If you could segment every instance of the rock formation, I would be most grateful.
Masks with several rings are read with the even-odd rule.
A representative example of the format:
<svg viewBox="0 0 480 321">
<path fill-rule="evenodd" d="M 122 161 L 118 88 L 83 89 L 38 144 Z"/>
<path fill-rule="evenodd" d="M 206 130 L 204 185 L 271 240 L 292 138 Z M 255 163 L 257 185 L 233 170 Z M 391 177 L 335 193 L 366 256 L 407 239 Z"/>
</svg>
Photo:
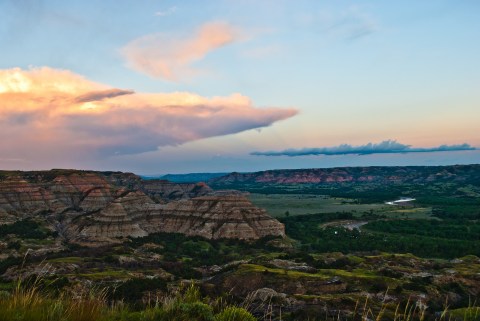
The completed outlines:
<svg viewBox="0 0 480 321">
<path fill-rule="evenodd" d="M 164 180 L 143 180 L 132 173 L 106 172 L 89 172 L 69 170 L 54 170 L 46 172 L 0 172 L 0 224 L 7 224 L 19 220 L 30 218 L 39 219 L 45 222 L 67 241 L 87 245 L 101 245 L 122 242 L 128 237 L 140 237 L 156 232 L 181 233 L 192 236 L 201 236 L 211 239 L 227 238 L 244 239 L 257 239 L 268 235 L 284 236 L 284 225 L 267 215 L 265 211 L 256 207 L 242 194 L 230 192 L 216 193 L 204 183 L 190 184 L 171 183 Z"/>
<path fill-rule="evenodd" d="M 246 197 L 237 195 L 226 195 L 222 196 L 204 196 L 176 202 L 171 202 L 160 208 L 159 210 L 153 211 L 147 216 L 147 223 L 144 228 L 149 232 L 155 232 L 159 230 L 166 232 L 179 232 L 188 235 L 196 235 L 211 239 L 229 238 L 242 239 L 258 239 L 269 235 L 284 236 L 284 229 L 283 224 L 272 218 L 264 210 L 254 206 Z"/>
<path fill-rule="evenodd" d="M 132 192 L 115 200 L 99 212 L 81 217 L 70 225 L 67 235 L 72 242 L 84 244 L 95 243 L 99 244 L 117 242 L 127 236 L 134 237 L 145 236 L 154 232 L 180 233 L 190 236 L 200 236 L 210 239 L 230 238 L 247 240 L 260 238 L 271 235 L 284 237 L 284 225 L 267 215 L 265 211 L 256 207 L 245 197 L 236 195 L 226 196 L 206 196 L 160 204 L 155 203 L 146 195 L 141 192 Z"/>
</svg>

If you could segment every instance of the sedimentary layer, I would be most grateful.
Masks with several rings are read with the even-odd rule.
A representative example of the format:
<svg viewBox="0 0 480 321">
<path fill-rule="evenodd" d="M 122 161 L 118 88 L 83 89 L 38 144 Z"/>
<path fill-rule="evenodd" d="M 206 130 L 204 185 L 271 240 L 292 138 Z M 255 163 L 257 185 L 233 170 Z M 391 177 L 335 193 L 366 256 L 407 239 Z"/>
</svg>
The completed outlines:
<svg viewBox="0 0 480 321">
<path fill-rule="evenodd" d="M 79 171 L 69 170 L 54 170 L 43 172 L 0 172 L 0 224 L 7 224 L 20 220 L 29 219 L 42 220 L 68 242 L 94 246 L 121 242 L 130 237 L 141 237 L 156 232 L 181 233 L 192 236 L 200 236 L 211 239 L 227 238 L 242 239 L 257 239 L 267 236 L 284 236 L 284 226 L 261 209 L 256 207 L 241 193 L 227 192 L 221 193 L 215 192 L 204 183 L 188 184 L 173 183 L 163 180 L 144 180 L 132 173 Z"/>
</svg>

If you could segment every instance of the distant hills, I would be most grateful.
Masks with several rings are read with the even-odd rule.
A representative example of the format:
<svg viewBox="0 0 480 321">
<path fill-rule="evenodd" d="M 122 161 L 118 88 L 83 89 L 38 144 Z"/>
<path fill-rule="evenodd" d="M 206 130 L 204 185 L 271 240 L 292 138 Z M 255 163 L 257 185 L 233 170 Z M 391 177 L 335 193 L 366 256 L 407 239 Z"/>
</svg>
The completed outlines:
<svg viewBox="0 0 480 321">
<path fill-rule="evenodd" d="M 385 166 L 351 167 L 318 168 L 300 169 L 280 169 L 252 172 L 235 172 L 171 174 L 150 176 L 141 176 L 146 180 L 159 179 L 177 183 L 192 183 L 205 182 L 211 185 L 218 185 L 222 186 L 242 184 L 312 184 L 335 183 L 366 183 L 370 182 L 375 183 L 422 183 L 453 180 L 457 182 L 464 181 L 480 183 L 480 164 L 473 164 L 469 165 L 427 166 Z"/>
<path fill-rule="evenodd" d="M 152 176 L 143 176 L 142 178 L 146 180 L 157 179 L 167 180 L 171 182 L 180 183 L 192 183 L 205 182 L 218 177 L 224 176 L 230 173 L 189 173 L 187 174 L 171 174 Z"/>
<path fill-rule="evenodd" d="M 472 165 L 432 166 L 401 166 L 385 167 L 381 166 L 363 167 L 314 168 L 312 169 L 294 169 L 272 170 L 262 171 L 250 173 L 239 173 L 235 172 L 223 176 L 213 177 L 207 182 L 212 186 L 218 185 L 223 186 L 243 184 L 317 184 L 340 183 L 414 183 L 447 182 L 480 183 L 480 164 Z"/>
</svg>

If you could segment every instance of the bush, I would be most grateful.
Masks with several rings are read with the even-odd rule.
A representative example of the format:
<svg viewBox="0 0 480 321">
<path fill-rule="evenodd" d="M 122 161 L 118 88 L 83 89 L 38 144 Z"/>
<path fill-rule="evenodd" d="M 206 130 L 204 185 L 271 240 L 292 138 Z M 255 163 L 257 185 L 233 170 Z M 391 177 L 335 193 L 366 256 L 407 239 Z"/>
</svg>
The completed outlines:
<svg viewBox="0 0 480 321">
<path fill-rule="evenodd" d="M 158 278 L 148 279 L 138 278 L 134 278 L 124 282 L 119 286 L 110 294 L 111 298 L 119 300 L 125 300 L 126 302 L 133 303 L 140 300 L 145 292 L 152 291 L 157 291 L 166 292 L 167 288 L 167 285 L 165 280 Z"/>
<path fill-rule="evenodd" d="M 220 313 L 215 316 L 215 321 L 256 321 L 256 318 L 249 312 L 242 308 L 231 306 L 233 307 L 228 307 L 225 309 Z"/>
<path fill-rule="evenodd" d="M 3 237 L 9 234 L 14 234 L 21 238 L 30 239 L 44 239 L 48 237 L 51 233 L 41 230 L 40 225 L 36 222 L 27 219 L 27 220 L 18 221 L 12 224 L 6 225 L 0 225 L 0 237 Z"/>
<path fill-rule="evenodd" d="M 204 303 L 196 301 L 192 303 L 178 302 L 171 308 L 159 313 L 156 320 L 161 321 L 183 321 L 187 320 L 192 321 L 215 321 L 212 307 Z"/>
</svg>

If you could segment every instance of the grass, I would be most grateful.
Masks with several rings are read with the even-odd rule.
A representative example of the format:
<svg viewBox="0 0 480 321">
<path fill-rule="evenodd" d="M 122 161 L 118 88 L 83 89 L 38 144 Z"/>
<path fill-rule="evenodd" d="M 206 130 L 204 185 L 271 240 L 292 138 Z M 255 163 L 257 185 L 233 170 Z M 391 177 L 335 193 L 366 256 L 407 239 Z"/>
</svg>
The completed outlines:
<svg viewBox="0 0 480 321">
<path fill-rule="evenodd" d="M 14 283 L 10 282 L 0 282 L 0 291 L 11 291 L 14 287 L 15 286 Z"/>
<path fill-rule="evenodd" d="M 273 321 L 302 320 L 343 321 L 367 320 L 422 321 L 426 318 L 426 307 L 410 299 L 405 303 L 388 303 L 380 301 L 372 301 L 368 296 L 362 299 L 358 295 L 347 298 L 356 303 L 354 311 L 347 314 L 335 314 L 315 315 L 313 319 L 296 318 L 284 313 L 283 319 L 281 313 L 274 316 L 274 306 L 269 302 L 263 315 L 256 318 L 248 310 L 252 302 L 246 301 L 240 306 L 231 305 L 221 298 L 214 299 L 201 296 L 199 288 L 193 284 L 182 286 L 177 290 L 164 297 L 152 295 L 143 310 L 134 311 L 122 302 L 109 302 L 105 290 L 98 290 L 72 296 L 65 293 L 54 295 L 41 289 L 39 285 L 41 280 L 37 279 L 28 287 L 18 281 L 12 292 L 0 292 L 0 321 L 188 321 Z M 473 303 L 470 307 L 452 310 L 447 307 L 436 316 L 434 320 L 443 321 L 451 320 L 476 321 L 480 320 L 480 308 Z M 303 298 L 317 299 L 321 297 L 302 295 Z M 246 266 L 250 268 L 260 269 L 259 267 Z"/>
<path fill-rule="evenodd" d="M 329 277 L 325 275 L 313 273 L 308 273 L 297 271 L 287 271 L 283 269 L 279 268 L 272 268 L 254 264 L 242 264 L 235 273 L 239 275 L 247 275 L 253 273 L 265 273 L 275 275 L 275 277 L 298 278 L 318 278 L 327 280 Z"/>
<path fill-rule="evenodd" d="M 0 293 L 0 321 L 188 321 L 255 321 L 256 319 L 244 308 L 228 305 L 220 300 L 208 302 L 201 296 L 198 288 L 194 285 L 190 285 L 183 291 L 176 292 L 165 298 L 153 297 L 149 304 L 142 311 L 131 311 L 128 306 L 121 303 L 114 304 L 107 302 L 106 291 L 99 290 L 74 297 L 63 294 L 55 296 L 41 290 L 38 285 L 40 281 L 37 279 L 33 285 L 28 287 L 24 286 L 19 282 L 11 294 Z"/>
<path fill-rule="evenodd" d="M 266 209 L 269 214 L 275 217 L 283 217 L 288 210 L 290 215 L 301 215 L 315 213 L 349 212 L 354 211 L 360 212 L 373 210 L 378 211 L 386 206 L 383 204 L 356 204 L 353 199 L 336 198 L 320 195 L 307 195 L 285 194 L 250 194 L 249 199 L 257 206 Z"/>
<path fill-rule="evenodd" d="M 249 195 L 249 200 L 258 207 L 266 209 L 269 214 L 274 217 L 285 217 L 287 213 L 292 216 L 310 214 L 346 212 L 350 212 L 356 217 L 360 217 L 365 214 L 385 215 L 390 218 L 432 219 L 432 207 L 426 207 L 405 208 L 394 206 L 389 206 L 382 203 L 366 204 L 358 204 L 355 199 L 343 198 L 335 198 L 322 195 L 318 195 L 280 194 L 259 194 L 253 193 Z"/>
<path fill-rule="evenodd" d="M 122 270 L 104 270 L 106 271 L 101 271 L 89 273 L 81 273 L 76 276 L 78 276 L 92 280 L 102 280 L 108 278 L 117 279 L 115 280 L 128 279 L 132 277 L 132 276 L 128 271 Z"/>
<path fill-rule="evenodd" d="M 455 309 L 450 311 L 449 314 L 454 319 L 459 319 L 465 321 L 476 321 L 480 320 L 480 307 L 476 307 L 474 306 L 472 307 Z"/>
<path fill-rule="evenodd" d="M 48 260 L 47 262 L 52 263 L 66 263 L 75 264 L 84 262 L 84 259 L 80 257 L 60 257 L 62 258 L 57 258 Z"/>
<path fill-rule="evenodd" d="M 316 273 L 310 273 L 292 270 L 286 270 L 279 268 L 274 268 L 253 264 L 242 264 L 236 272 L 239 275 L 247 275 L 253 273 L 260 273 L 270 275 L 275 278 L 279 278 L 298 279 L 302 278 L 309 279 L 318 279 L 326 281 L 334 277 L 340 277 L 344 279 L 348 279 L 362 281 L 368 283 L 374 281 L 384 281 L 390 286 L 395 286 L 400 283 L 396 280 L 388 277 L 377 275 L 374 271 L 362 269 L 353 269 L 352 271 L 348 271 L 340 269 L 318 269 Z"/>
<path fill-rule="evenodd" d="M 384 214 L 389 218 L 398 218 L 402 219 L 406 218 L 411 219 L 439 219 L 432 216 L 432 207 L 426 207 L 404 208 L 400 208 L 393 206 L 389 206 L 391 207 L 386 208 L 383 214 Z"/>
</svg>

